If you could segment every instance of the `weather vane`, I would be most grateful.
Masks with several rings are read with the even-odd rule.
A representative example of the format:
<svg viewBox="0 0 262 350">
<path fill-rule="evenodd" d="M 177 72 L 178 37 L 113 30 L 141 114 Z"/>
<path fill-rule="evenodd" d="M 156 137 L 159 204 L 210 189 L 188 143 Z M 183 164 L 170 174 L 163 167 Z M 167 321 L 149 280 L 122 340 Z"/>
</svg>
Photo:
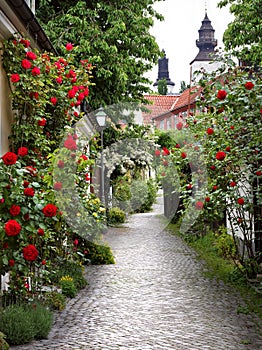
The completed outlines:
<svg viewBox="0 0 262 350">
<path fill-rule="evenodd" d="M 207 12 L 207 0 L 205 0 L 205 12 Z"/>
</svg>

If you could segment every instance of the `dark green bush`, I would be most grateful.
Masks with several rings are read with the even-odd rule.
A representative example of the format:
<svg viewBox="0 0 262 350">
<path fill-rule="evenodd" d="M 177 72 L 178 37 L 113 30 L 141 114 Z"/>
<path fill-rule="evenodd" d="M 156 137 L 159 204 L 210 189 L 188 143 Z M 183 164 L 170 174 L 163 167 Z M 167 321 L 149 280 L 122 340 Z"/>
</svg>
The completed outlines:
<svg viewBox="0 0 262 350">
<path fill-rule="evenodd" d="M 46 338 L 51 328 L 52 324 L 53 317 L 52 312 L 48 310 L 42 305 L 38 303 L 23 304 L 19 305 L 17 304 L 11 305 L 1 310 L 0 315 L 0 330 L 6 335 L 6 339 L 9 344 L 14 345 L 19 345 L 30 342 L 33 338 L 38 339 Z"/>
<path fill-rule="evenodd" d="M 53 310 L 56 310 L 61 311 L 65 308 L 66 304 L 66 297 L 64 294 L 56 292 L 57 291 L 54 291 L 50 292 L 46 292 L 43 297 L 43 303 L 48 307 Z"/>
<path fill-rule="evenodd" d="M 108 224 L 111 225 L 116 225 L 122 223 L 124 223 L 126 219 L 126 216 L 124 211 L 117 207 L 112 207 L 114 208 L 109 209 L 107 216 L 108 220 Z"/>
<path fill-rule="evenodd" d="M 99 243 L 90 242 L 86 242 L 86 247 L 88 251 L 88 258 L 91 264 L 95 265 L 110 264 L 114 264 L 115 262 L 113 254 L 111 249 L 108 245 L 103 242 Z"/>
<path fill-rule="evenodd" d="M 63 276 L 69 276 L 73 278 L 75 287 L 79 290 L 83 288 L 87 285 L 87 282 L 83 275 L 83 267 L 78 263 L 72 260 L 63 261 L 65 260 L 63 260 L 54 267 L 54 271 L 51 277 L 53 283 L 59 284 L 60 280 Z"/>
</svg>

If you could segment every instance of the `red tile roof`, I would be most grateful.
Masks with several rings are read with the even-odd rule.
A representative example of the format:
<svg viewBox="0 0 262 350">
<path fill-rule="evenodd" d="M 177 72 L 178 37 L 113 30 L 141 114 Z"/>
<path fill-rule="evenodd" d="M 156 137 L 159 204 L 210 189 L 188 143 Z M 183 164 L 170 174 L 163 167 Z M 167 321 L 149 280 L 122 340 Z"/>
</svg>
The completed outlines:
<svg viewBox="0 0 262 350">
<path fill-rule="evenodd" d="M 190 89 L 186 89 L 180 96 L 178 100 L 171 108 L 172 111 L 179 109 L 183 107 L 189 106 L 195 102 L 197 95 L 198 97 L 202 90 L 202 88 L 200 87 L 191 87 Z"/>
<path fill-rule="evenodd" d="M 167 112 L 171 110 L 172 106 L 174 106 L 178 100 L 179 99 L 179 95 L 144 95 L 144 98 L 151 102 L 152 102 L 152 104 L 144 105 L 149 111 L 150 112 L 144 112 L 142 113 L 144 124 L 145 125 L 150 124 L 152 118 Z"/>
</svg>

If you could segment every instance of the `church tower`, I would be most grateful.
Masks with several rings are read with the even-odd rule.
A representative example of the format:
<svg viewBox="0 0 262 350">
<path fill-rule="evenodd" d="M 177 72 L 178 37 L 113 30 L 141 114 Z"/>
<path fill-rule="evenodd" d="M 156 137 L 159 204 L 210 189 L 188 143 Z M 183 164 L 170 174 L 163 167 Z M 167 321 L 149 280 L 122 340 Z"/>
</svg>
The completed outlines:
<svg viewBox="0 0 262 350">
<path fill-rule="evenodd" d="M 158 77 L 156 81 L 153 85 L 157 90 L 159 80 L 165 79 L 167 84 L 167 93 L 168 95 L 172 94 L 173 86 L 174 88 L 175 83 L 171 81 L 171 80 L 169 77 L 168 58 L 166 58 L 166 55 L 164 50 L 162 50 L 162 52 L 164 55 L 165 56 L 159 59 L 158 60 Z"/>
<path fill-rule="evenodd" d="M 220 65 L 220 63 L 215 61 L 215 48 L 217 45 L 217 41 L 214 37 L 215 30 L 214 30 L 210 20 L 209 19 L 206 10 L 204 19 L 200 28 L 198 31 L 199 33 L 199 38 L 196 42 L 196 46 L 200 49 L 194 60 L 190 64 L 193 78 L 194 77 L 194 73 L 202 68 L 207 72 L 211 72 L 217 69 Z"/>
</svg>

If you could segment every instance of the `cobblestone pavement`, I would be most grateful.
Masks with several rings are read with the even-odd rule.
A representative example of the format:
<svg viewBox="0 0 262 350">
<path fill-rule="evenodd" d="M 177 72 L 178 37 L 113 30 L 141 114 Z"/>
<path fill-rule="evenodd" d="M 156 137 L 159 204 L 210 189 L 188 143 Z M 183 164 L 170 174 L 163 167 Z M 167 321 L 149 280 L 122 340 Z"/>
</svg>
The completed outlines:
<svg viewBox="0 0 262 350">
<path fill-rule="evenodd" d="M 164 225 L 156 212 L 132 215 L 125 227 L 110 229 L 105 236 L 116 256 L 116 265 L 88 267 L 87 272 L 89 287 L 81 291 L 75 299 L 70 300 L 65 310 L 57 317 L 48 340 L 34 341 L 28 345 L 12 347 L 11 350 L 87 350 L 146 350 L 156 349 L 167 350 L 171 349 L 178 350 L 262 350 L 261 324 L 254 315 L 237 314 L 237 307 L 244 304 L 240 297 L 236 295 L 220 282 L 212 281 L 202 276 L 203 266 L 196 258 L 195 253 L 181 241 L 179 237 L 173 236 L 164 230 Z M 161 207 L 156 205 L 158 211 Z"/>
</svg>

